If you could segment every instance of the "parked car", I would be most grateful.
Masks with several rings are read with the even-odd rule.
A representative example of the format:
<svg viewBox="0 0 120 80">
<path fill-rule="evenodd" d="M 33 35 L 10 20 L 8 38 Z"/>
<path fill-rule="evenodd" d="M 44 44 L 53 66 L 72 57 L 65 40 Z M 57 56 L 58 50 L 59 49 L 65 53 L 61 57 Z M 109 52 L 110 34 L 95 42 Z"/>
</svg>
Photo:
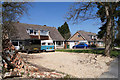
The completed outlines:
<svg viewBox="0 0 120 80">
<path fill-rule="evenodd" d="M 77 45 L 73 46 L 73 48 L 88 48 L 88 45 L 85 43 L 80 43 Z"/>
<path fill-rule="evenodd" d="M 41 51 L 44 51 L 42 52 L 47 51 L 53 51 L 54 52 L 55 51 L 55 47 L 53 43 L 53 40 L 42 40 L 41 43 Z"/>
<path fill-rule="evenodd" d="M 12 44 L 15 46 L 16 50 L 21 51 L 25 51 L 29 54 L 31 52 L 35 52 L 48 51 L 55 51 L 55 47 L 53 43 L 53 40 L 46 40 L 32 39 L 28 39 L 24 40 L 22 42 L 16 41 L 12 41 Z"/>
</svg>

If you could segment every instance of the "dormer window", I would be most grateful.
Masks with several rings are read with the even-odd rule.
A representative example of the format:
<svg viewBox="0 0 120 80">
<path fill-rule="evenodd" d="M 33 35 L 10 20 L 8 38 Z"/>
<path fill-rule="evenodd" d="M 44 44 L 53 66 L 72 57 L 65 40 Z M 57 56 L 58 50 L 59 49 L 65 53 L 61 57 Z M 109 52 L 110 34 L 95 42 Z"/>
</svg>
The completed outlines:
<svg viewBox="0 0 120 80">
<path fill-rule="evenodd" d="M 34 35 L 38 35 L 38 30 L 34 30 Z"/>
<path fill-rule="evenodd" d="M 91 39 L 93 40 L 97 40 L 97 36 L 93 36 L 92 34 Z"/>
<path fill-rule="evenodd" d="M 33 34 L 33 29 L 32 31 L 31 29 L 29 34 Z"/>
<path fill-rule="evenodd" d="M 97 40 L 97 36 L 94 36 L 94 40 Z"/>
<path fill-rule="evenodd" d="M 94 39 L 94 37 L 95 36 L 91 35 L 92 39 Z"/>
<path fill-rule="evenodd" d="M 34 30 L 30 28 L 31 29 L 27 29 L 27 33 L 30 35 L 39 35 L 38 32 L 38 30 Z M 49 31 L 41 30 L 40 31 L 40 35 L 48 36 L 49 35 Z"/>
<path fill-rule="evenodd" d="M 28 29 L 27 28 L 27 33 L 30 35 L 38 35 L 38 30 Z"/>
</svg>

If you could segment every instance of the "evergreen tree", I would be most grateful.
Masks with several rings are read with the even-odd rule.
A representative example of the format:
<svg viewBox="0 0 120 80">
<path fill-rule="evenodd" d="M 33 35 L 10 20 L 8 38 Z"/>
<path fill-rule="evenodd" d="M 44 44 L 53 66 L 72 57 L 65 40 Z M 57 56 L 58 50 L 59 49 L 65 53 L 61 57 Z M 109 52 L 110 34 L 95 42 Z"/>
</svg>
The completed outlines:
<svg viewBox="0 0 120 80">
<path fill-rule="evenodd" d="M 58 27 L 58 30 L 65 40 L 69 39 L 71 35 L 70 32 L 69 27 L 66 21 L 61 27 Z"/>
<path fill-rule="evenodd" d="M 115 43 L 118 44 L 116 45 L 120 47 L 120 17 L 117 23 L 118 25 L 116 29 L 116 36 Z"/>
</svg>

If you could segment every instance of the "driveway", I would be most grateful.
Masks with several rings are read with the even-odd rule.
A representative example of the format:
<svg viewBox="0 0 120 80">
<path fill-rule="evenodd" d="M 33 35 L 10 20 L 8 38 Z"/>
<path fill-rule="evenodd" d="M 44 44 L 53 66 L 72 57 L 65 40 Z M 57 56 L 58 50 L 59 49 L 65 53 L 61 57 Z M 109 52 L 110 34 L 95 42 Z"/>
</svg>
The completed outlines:
<svg viewBox="0 0 120 80">
<path fill-rule="evenodd" d="M 118 78 L 118 58 L 115 59 L 115 60 L 111 62 L 109 69 L 110 70 L 106 72 L 101 75 L 100 78 Z"/>
<path fill-rule="evenodd" d="M 105 57 L 101 55 L 100 55 L 85 53 L 76 53 L 60 52 L 47 52 L 49 53 L 43 52 L 45 53 L 38 53 L 32 54 L 20 53 L 22 57 L 28 56 L 27 61 L 31 64 L 38 66 L 38 67 L 41 66 L 48 69 L 57 71 L 65 73 L 73 76 L 77 78 L 96 78 L 100 77 L 101 74 L 108 71 L 109 66 L 110 62 L 114 59 L 109 57 Z"/>
</svg>

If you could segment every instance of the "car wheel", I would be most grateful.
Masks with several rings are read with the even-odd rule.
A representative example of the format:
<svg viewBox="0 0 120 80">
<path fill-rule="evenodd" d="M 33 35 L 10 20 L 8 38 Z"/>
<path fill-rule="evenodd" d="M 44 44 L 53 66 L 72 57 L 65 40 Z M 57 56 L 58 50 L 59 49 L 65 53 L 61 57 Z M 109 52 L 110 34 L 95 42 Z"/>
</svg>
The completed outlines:
<svg viewBox="0 0 120 80">
<path fill-rule="evenodd" d="M 43 50 L 44 53 L 46 50 Z"/>
<path fill-rule="evenodd" d="M 38 53 L 41 53 L 41 50 L 39 50 Z"/>
<path fill-rule="evenodd" d="M 55 50 L 51 51 L 54 52 L 55 52 Z"/>
<path fill-rule="evenodd" d="M 76 47 L 73 47 L 73 49 L 76 49 Z"/>
<path fill-rule="evenodd" d="M 27 50 L 27 54 L 30 54 L 30 52 L 31 51 Z"/>
</svg>

